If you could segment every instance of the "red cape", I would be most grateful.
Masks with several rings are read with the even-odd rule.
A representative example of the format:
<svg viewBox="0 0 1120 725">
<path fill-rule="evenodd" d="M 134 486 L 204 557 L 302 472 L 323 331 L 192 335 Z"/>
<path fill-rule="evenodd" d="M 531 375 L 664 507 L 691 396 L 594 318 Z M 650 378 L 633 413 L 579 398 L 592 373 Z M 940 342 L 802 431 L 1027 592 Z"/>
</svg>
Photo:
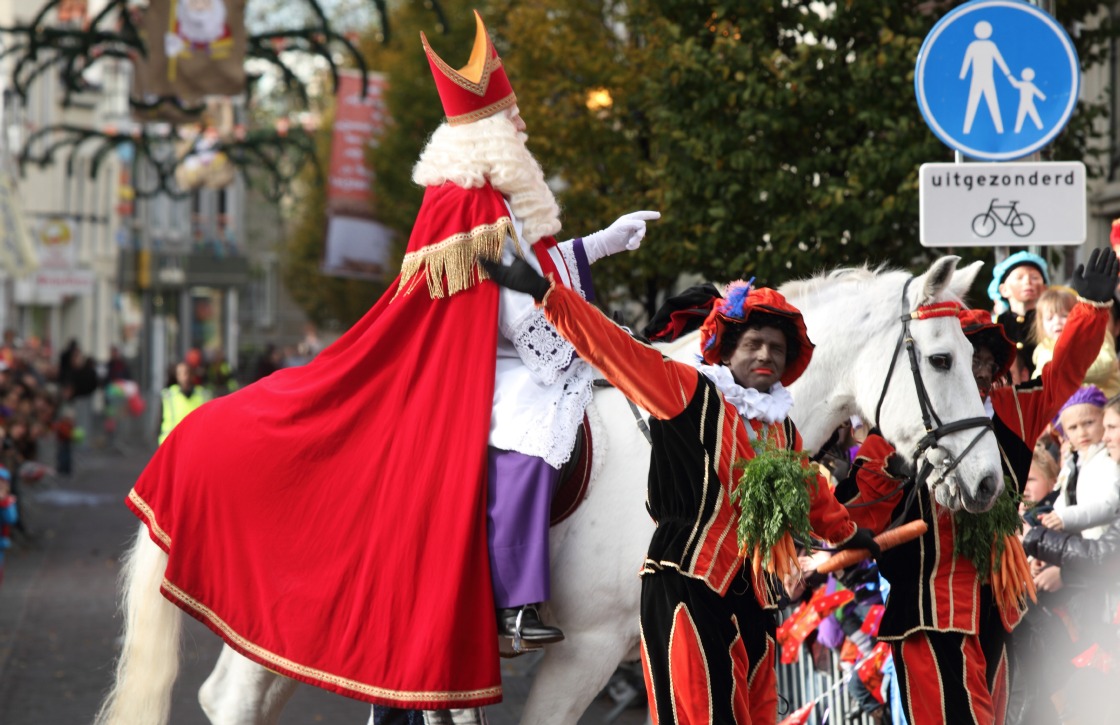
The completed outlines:
<svg viewBox="0 0 1120 725">
<path fill-rule="evenodd" d="M 284 675 L 362 700 L 401 707 L 435 709 L 481 706 L 502 700 L 486 538 L 487 448 L 494 380 L 498 287 L 477 283 L 476 254 L 498 258 L 510 220 L 501 196 L 489 186 L 472 190 L 446 185 L 428 189 L 398 278 L 381 299 L 353 328 L 305 367 L 285 369 L 239 391 L 206 404 L 185 419 L 157 451 L 127 499 L 128 506 L 148 525 L 152 539 L 170 555 L 161 592 L 246 656 Z"/>
</svg>

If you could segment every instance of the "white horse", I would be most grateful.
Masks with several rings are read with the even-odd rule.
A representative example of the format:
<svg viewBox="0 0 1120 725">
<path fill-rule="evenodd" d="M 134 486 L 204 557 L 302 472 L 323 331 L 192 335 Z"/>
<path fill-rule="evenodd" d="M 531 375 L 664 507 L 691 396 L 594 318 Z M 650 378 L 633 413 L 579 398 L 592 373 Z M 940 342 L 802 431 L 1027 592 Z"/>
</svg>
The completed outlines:
<svg viewBox="0 0 1120 725">
<path fill-rule="evenodd" d="M 946 434 L 930 452 L 920 443 L 928 432 L 917 404 L 919 378 L 939 419 L 946 423 L 985 416 L 971 371 L 972 348 L 953 315 L 910 322 L 918 369 L 912 375 L 908 353 L 899 347 L 902 314 L 936 302 L 958 299 L 968 291 L 981 263 L 956 272 L 957 257 L 943 257 L 919 278 L 898 271 L 844 270 L 781 288 L 791 302 L 803 312 L 810 336 L 818 344 L 811 364 L 793 388 L 795 418 L 807 450 L 817 450 L 843 421 L 857 412 L 868 418 L 881 406 L 878 427 L 906 455 L 926 454 L 946 478 L 938 494 L 952 508 L 988 509 L 1003 486 L 995 435 L 977 428 Z M 621 661 L 638 658 L 640 585 L 638 571 L 654 527 L 644 508 L 650 448 L 623 396 L 614 389 L 597 390 L 589 415 L 593 428 L 595 466 L 586 500 L 570 517 L 552 529 L 550 538 L 553 588 L 549 614 L 566 631 L 565 641 L 546 647 L 521 721 L 535 725 L 575 724 Z M 157 593 L 167 559 L 142 526 L 122 574 L 125 591 L 125 639 L 114 686 L 97 721 L 114 725 L 160 725 L 167 721 L 171 686 L 177 670 L 180 611 Z M 259 666 L 226 646 L 200 693 L 201 706 L 214 725 L 274 725 L 298 683 Z M 691 362 L 699 351 L 696 332 L 663 349 L 668 356 Z M 944 460 L 961 456 L 955 470 L 946 470 Z"/>
</svg>

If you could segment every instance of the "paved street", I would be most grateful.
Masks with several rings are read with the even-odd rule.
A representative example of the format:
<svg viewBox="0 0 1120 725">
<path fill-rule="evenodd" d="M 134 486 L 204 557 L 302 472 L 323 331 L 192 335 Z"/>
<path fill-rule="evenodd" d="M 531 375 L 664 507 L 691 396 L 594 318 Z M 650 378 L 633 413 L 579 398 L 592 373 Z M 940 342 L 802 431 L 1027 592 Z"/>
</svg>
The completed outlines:
<svg viewBox="0 0 1120 725">
<path fill-rule="evenodd" d="M 4 581 L 0 586 L 0 721 L 7 725 L 88 724 L 104 691 L 109 687 L 120 622 L 115 610 L 119 557 L 136 530 L 137 522 L 122 501 L 150 454 L 146 447 L 129 447 L 126 453 L 92 452 L 78 457 L 73 478 L 48 478 L 25 492 L 26 518 L 36 538 L 32 545 L 17 543 L 8 555 Z M 174 694 L 172 725 L 208 725 L 195 696 L 214 663 L 220 648 L 219 639 L 196 621 L 186 616 L 182 670 Z M 299 688 L 280 721 L 289 725 L 308 723 L 365 724 L 369 706 L 307 686 Z M 526 672 L 533 665 L 529 656 L 503 662 L 506 702 L 487 711 L 492 725 L 516 724 L 530 682 Z M 604 723 L 615 702 L 602 694 L 580 723 Z M 644 709 L 631 709 L 613 721 L 619 725 L 636 725 L 645 722 Z"/>
</svg>

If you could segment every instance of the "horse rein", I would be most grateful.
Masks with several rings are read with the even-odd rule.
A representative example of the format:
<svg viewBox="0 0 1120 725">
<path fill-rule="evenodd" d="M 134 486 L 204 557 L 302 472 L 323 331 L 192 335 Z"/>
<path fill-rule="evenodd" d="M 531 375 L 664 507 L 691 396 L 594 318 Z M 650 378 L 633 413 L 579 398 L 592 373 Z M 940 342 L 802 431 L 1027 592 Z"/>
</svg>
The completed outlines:
<svg viewBox="0 0 1120 725">
<path fill-rule="evenodd" d="M 935 410 L 923 381 L 913 337 L 910 333 L 911 321 L 951 316 L 955 318 L 961 306 L 954 302 L 946 302 L 924 305 L 910 312 L 906 293 L 914 278 L 910 277 L 904 284 L 901 295 L 901 316 L 902 328 L 892 357 L 875 412 L 875 426 L 878 426 L 882 407 L 901 349 L 905 345 L 914 381 L 926 434 L 919 441 L 913 457 L 915 463 L 925 456 L 915 480 L 919 484 L 925 484 L 934 467 L 925 454 L 937 448 L 940 439 L 953 433 L 974 428 L 981 429 L 972 440 L 955 458 L 951 458 L 947 465 L 939 464 L 940 478 L 934 485 L 940 485 L 982 438 L 988 432 L 994 433 L 992 421 L 985 416 L 976 417 L 943 423 Z"/>
</svg>

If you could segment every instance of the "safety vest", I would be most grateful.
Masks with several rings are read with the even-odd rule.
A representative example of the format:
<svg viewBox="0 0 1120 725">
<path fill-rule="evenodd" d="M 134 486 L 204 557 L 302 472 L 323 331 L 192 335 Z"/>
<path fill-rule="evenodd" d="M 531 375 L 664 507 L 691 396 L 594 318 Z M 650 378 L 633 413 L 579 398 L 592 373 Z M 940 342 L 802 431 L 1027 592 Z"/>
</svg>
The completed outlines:
<svg viewBox="0 0 1120 725">
<path fill-rule="evenodd" d="M 179 385 L 175 384 L 161 390 L 162 410 L 162 419 L 160 433 L 158 441 L 161 445 L 172 429 L 190 413 L 209 400 L 209 393 L 201 386 L 195 386 L 190 397 L 185 395 Z"/>
</svg>

